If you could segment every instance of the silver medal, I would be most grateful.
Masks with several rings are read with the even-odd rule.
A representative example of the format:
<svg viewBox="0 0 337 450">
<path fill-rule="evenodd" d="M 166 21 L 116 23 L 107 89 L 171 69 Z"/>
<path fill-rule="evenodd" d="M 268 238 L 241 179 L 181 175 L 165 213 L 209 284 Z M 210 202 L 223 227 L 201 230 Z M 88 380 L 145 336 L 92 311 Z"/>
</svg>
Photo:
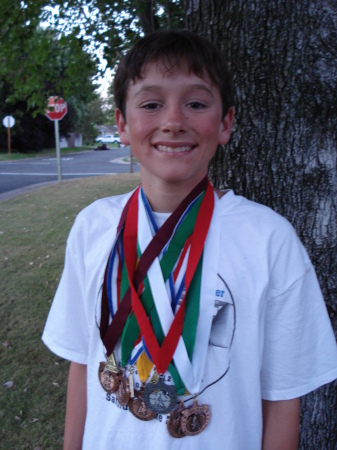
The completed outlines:
<svg viewBox="0 0 337 450">
<path fill-rule="evenodd" d="M 159 414 L 165 414 L 170 412 L 176 407 L 177 399 L 177 393 L 174 385 L 168 385 L 160 378 L 158 382 L 154 383 L 149 383 L 145 386 L 143 397 L 146 407 Z"/>
</svg>

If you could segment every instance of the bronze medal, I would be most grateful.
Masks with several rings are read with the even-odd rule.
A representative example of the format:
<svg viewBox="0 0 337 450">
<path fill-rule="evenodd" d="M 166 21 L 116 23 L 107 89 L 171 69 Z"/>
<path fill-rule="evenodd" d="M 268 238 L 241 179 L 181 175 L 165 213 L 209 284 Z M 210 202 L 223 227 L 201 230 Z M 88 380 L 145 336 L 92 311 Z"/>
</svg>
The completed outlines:
<svg viewBox="0 0 337 450">
<path fill-rule="evenodd" d="M 186 409 L 181 412 L 181 428 L 184 434 L 188 436 L 194 436 L 200 434 L 207 426 L 210 420 L 210 411 L 208 405 L 199 405 L 196 399 L 192 406 Z"/>
<path fill-rule="evenodd" d="M 99 369 L 98 374 L 100 383 L 104 390 L 108 393 L 113 393 L 117 391 L 119 384 L 119 378 L 118 374 L 111 372 L 108 370 L 106 370 L 106 364 L 105 362 L 101 362 L 99 366 Z"/>
<path fill-rule="evenodd" d="M 146 407 L 159 414 L 165 414 L 170 412 L 176 407 L 177 397 L 177 393 L 174 385 L 168 385 L 164 383 L 160 378 L 159 381 L 155 383 L 148 383 L 144 390 L 144 400 Z"/>
<path fill-rule="evenodd" d="M 181 414 L 184 409 L 183 403 L 180 403 L 180 404 L 177 410 L 173 411 L 170 413 L 166 423 L 168 431 L 171 436 L 175 438 L 180 438 L 185 437 L 185 433 L 183 431 L 181 427 Z"/>
<path fill-rule="evenodd" d="M 146 407 L 143 397 L 143 390 L 139 391 L 135 391 L 134 393 L 134 397 L 130 398 L 129 405 L 129 409 L 132 414 L 140 420 L 147 421 L 151 420 L 157 416 L 157 413 L 154 412 L 150 409 Z"/>
<path fill-rule="evenodd" d="M 119 385 L 116 393 L 116 397 L 120 405 L 123 406 L 127 405 L 129 401 L 130 396 L 129 393 L 129 389 L 128 384 L 126 379 L 121 375 L 119 378 Z"/>
</svg>

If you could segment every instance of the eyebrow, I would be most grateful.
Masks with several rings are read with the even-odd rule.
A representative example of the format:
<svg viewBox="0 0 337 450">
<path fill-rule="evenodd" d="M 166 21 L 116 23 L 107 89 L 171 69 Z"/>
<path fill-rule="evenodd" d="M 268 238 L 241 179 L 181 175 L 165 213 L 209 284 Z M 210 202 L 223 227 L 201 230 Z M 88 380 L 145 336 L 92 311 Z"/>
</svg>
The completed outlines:
<svg viewBox="0 0 337 450">
<path fill-rule="evenodd" d="M 162 87 L 161 85 L 144 85 L 135 93 L 135 97 L 147 92 L 154 92 L 159 91 L 163 88 Z M 205 85 L 200 83 L 201 84 L 197 83 L 187 86 L 192 90 L 201 90 L 206 92 L 210 95 L 213 96 L 213 94 L 212 90 Z"/>
</svg>

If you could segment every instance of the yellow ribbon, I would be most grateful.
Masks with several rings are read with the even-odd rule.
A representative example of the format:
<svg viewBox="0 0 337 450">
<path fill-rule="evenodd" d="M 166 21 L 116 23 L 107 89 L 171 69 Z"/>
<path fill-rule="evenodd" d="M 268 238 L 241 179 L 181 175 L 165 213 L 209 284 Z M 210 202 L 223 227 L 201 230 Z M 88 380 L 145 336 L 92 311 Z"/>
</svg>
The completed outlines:
<svg viewBox="0 0 337 450">
<path fill-rule="evenodd" d="M 146 354 L 144 350 L 137 360 L 136 363 L 138 374 L 139 377 L 142 382 L 146 382 L 149 376 L 153 366 L 153 364 Z"/>
</svg>

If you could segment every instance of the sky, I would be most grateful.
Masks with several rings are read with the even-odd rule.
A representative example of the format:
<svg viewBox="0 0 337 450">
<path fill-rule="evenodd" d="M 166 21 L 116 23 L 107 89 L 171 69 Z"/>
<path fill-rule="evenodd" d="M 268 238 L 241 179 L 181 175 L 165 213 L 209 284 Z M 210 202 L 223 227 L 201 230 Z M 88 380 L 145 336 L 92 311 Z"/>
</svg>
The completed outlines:
<svg viewBox="0 0 337 450">
<path fill-rule="evenodd" d="M 105 69 L 104 76 L 100 76 L 97 80 L 94 81 L 94 85 L 98 85 L 97 86 L 96 92 L 104 99 L 108 97 L 108 90 L 111 83 L 113 79 L 113 74 L 111 68 L 106 68 L 107 62 L 103 57 L 103 45 L 99 50 L 98 56 L 100 61 L 100 69 Z M 39 25 L 43 28 L 47 28 L 53 25 L 53 20 L 51 23 L 46 21 L 41 21 Z M 58 12 L 58 6 L 52 8 L 48 5 L 46 8 L 52 11 L 53 15 L 57 16 Z M 88 47 L 90 53 L 90 44 Z"/>
</svg>

